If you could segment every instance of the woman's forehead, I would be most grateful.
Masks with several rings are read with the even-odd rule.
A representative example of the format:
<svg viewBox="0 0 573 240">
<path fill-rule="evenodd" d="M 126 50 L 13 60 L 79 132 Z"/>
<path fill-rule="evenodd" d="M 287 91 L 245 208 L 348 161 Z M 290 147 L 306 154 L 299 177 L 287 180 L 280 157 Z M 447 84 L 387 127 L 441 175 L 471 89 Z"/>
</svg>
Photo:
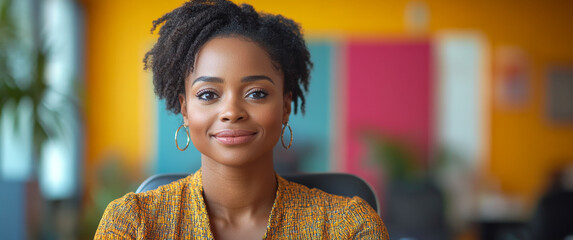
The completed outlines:
<svg viewBox="0 0 573 240">
<path fill-rule="evenodd" d="M 207 76 L 222 77 L 230 75 L 281 75 L 280 71 L 275 67 L 269 55 L 264 48 L 260 47 L 256 42 L 240 37 L 218 37 L 210 40 L 203 45 L 197 54 L 193 70 L 191 77 L 196 78 L 202 76 Z"/>
</svg>

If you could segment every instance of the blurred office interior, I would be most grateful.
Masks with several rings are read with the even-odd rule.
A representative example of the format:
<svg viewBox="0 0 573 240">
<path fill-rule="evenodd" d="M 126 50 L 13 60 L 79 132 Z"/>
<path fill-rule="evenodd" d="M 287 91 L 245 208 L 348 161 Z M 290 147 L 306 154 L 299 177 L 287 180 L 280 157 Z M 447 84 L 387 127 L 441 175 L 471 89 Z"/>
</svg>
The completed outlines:
<svg viewBox="0 0 573 240">
<path fill-rule="evenodd" d="M 277 145 L 275 160 L 276 172 L 346 172 L 358 175 L 368 181 L 376 191 L 382 207 L 382 216 L 393 239 L 562 239 L 573 234 L 571 224 L 573 177 L 573 1 L 509 0 L 505 1 L 399 0 L 393 1 L 245 0 L 260 11 L 284 15 L 301 23 L 314 64 L 305 115 L 295 114 L 289 122 L 294 132 L 293 148 L 286 151 Z M 104 209 L 110 201 L 136 189 L 143 180 L 156 173 L 195 172 L 200 166 L 200 153 L 191 147 L 185 152 L 178 151 L 173 141 L 174 132 L 182 122 L 182 117 L 168 113 L 153 92 L 151 73 L 143 70 L 143 57 L 157 38 L 157 33 L 150 33 L 152 21 L 182 4 L 183 0 L 0 0 L 0 231 L 3 239 L 92 239 Z M 545 203 L 558 208 L 549 211 Z M 548 214 L 552 211 L 571 214 Z"/>
</svg>

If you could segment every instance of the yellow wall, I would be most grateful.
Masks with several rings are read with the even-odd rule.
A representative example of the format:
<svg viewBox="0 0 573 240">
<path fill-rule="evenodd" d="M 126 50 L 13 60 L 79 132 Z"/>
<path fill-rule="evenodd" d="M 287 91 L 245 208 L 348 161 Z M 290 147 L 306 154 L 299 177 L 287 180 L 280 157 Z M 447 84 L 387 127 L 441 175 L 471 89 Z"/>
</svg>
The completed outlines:
<svg viewBox="0 0 573 240">
<path fill-rule="evenodd" d="M 489 101 L 492 105 L 491 110 L 490 152 L 486 170 L 501 184 L 501 188 L 507 193 L 522 195 L 528 205 L 532 204 L 540 192 L 544 189 L 549 173 L 563 161 L 573 162 L 573 124 L 561 125 L 551 123 L 545 113 L 545 79 L 547 68 L 556 64 L 573 66 L 573 31 L 569 30 L 568 23 L 573 22 L 573 1 L 435 1 L 429 4 L 431 13 L 431 30 L 454 28 L 470 28 L 482 30 L 489 41 L 493 51 L 502 46 L 518 46 L 527 53 L 532 64 L 532 92 L 529 100 L 522 108 L 506 109 L 498 107 L 493 99 Z M 497 83 L 493 77 L 490 86 L 495 87 Z"/>
<path fill-rule="evenodd" d="M 561 126 L 550 123 L 544 113 L 544 79 L 546 68 L 555 63 L 573 64 L 573 32 L 566 27 L 573 21 L 573 1 L 492 1 L 470 1 L 436 0 L 427 2 L 430 16 L 429 35 L 439 30 L 456 29 L 477 29 L 484 33 L 492 49 L 507 45 L 518 46 L 528 53 L 532 63 L 533 91 L 529 102 L 520 110 L 506 110 L 491 106 L 490 152 L 485 155 L 486 174 L 498 180 L 505 191 L 522 195 L 530 202 L 543 187 L 545 178 L 550 169 L 562 159 L 573 161 L 573 124 Z M 83 0 L 86 16 L 86 127 L 86 173 L 104 159 L 113 155 L 123 158 L 133 169 L 142 170 L 143 163 L 153 156 L 154 120 L 154 99 L 149 75 L 142 71 L 142 58 L 154 38 L 149 32 L 153 20 L 184 2 L 177 0 L 124 0 L 120 1 L 104 0 Z M 256 9 L 272 13 L 279 13 L 300 22 L 308 35 L 330 34 L 340 36 L 370 36 L 407 35 L 404 13 L 408 0 L 358 0 L 354 1 L 330 0 L 250 0 Z"/>
<path fill-rule="evenodd" d="M 152 85 L 147 74 L 143 70 L 142 58 L 154 38 L 150 33 L 151 22 L 162 13 L 178 6 L 175 1 L 142 1 L 84 1 L 84 6 L 86 17 L 86 142 L 86 171 L 89 176 L 94 166 L 112 157 L 123 159 L 137 172 L 142 170 L 143 163 L 153 155 L 151 146 L 155 125 L 153 116 L 155 107 Z"/>
</svg>

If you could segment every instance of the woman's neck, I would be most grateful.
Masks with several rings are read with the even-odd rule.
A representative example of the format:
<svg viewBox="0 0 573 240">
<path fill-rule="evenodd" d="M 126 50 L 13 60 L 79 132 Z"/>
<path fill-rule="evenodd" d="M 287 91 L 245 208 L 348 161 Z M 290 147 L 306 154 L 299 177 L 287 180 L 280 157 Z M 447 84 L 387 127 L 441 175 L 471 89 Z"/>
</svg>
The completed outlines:
<svg viewBox="0 0 573 240">
<path fill-rule="evenodd" d="M 225 166 L 209 159 L 202 159 L 202 174 L 203 192 L 205 201 L 211 220 L 221 222 L 232 227 L 241 227 L 240 224 L 253 223 L 258 222 L 259 226 L 263 220 L 265 226 L 274 203 L 277 187 L 277 181 L 273 166 L 272 161 L 261 161 L 248 167 L 233 167 Z"/>
</svg>

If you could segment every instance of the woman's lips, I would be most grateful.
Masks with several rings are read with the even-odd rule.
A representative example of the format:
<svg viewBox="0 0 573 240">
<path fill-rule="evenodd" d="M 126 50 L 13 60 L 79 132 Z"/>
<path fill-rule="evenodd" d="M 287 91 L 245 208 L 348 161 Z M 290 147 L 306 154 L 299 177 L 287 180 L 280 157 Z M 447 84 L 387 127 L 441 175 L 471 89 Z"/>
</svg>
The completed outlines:
<svg viewBox="0 0 573 240">
<path fill-rule="evenodd" d="M 214 134 L 213 137 L 219 142 L 223 144 L 230 145 L 234 145 L 243 144 L 249 142 L 253 139 L 255 138 L 256 132 L 247 130 L 223 130 Z"/>
</svg>

